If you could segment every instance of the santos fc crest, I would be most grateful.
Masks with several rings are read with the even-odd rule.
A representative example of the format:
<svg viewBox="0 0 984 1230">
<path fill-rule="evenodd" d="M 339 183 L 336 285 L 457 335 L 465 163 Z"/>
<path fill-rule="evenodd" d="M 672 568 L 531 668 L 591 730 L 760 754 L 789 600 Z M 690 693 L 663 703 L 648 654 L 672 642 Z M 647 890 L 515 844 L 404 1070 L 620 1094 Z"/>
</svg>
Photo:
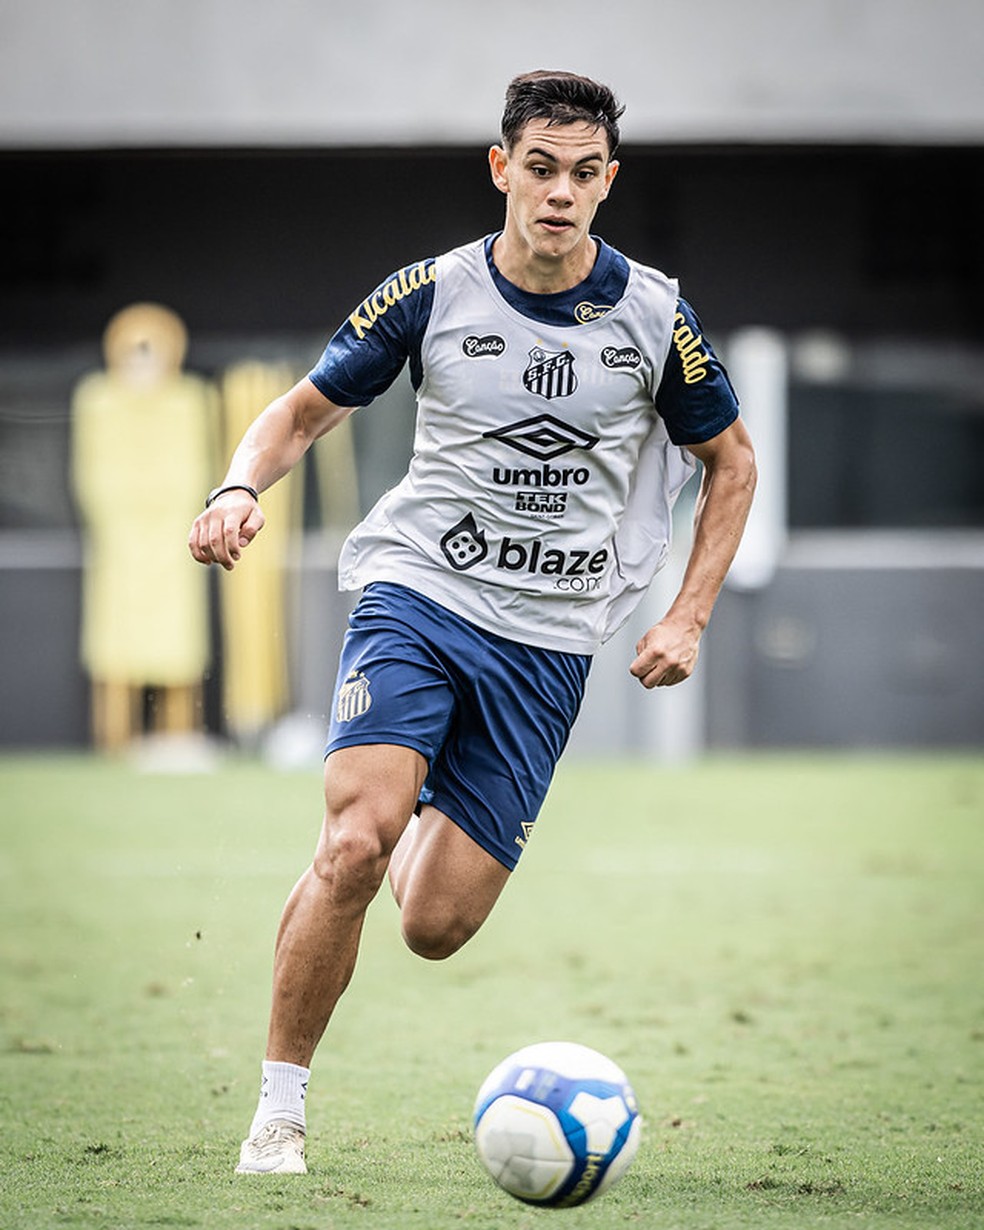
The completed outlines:
<svg viewBox="0 0 984 1230">
<path fill-rule="evenodd" d="M 363 672 L 353 669 L 339 688 L 336 707 L 336 718 L 339 723 L 351 721 L 368 711 L 371 706 L 370 682 Z"/>
<path fill-rule="evenodd" d="M 539 347 L 535 347 L 529 351 L 530 363 L 523 375 L 523 383 L 528 390 L 549 400 L 558 397 L 569 396 L 577 389 L 578 381 L 574 369 L 575 356 L 568 351 L 550 353 Z"/>
</svg>

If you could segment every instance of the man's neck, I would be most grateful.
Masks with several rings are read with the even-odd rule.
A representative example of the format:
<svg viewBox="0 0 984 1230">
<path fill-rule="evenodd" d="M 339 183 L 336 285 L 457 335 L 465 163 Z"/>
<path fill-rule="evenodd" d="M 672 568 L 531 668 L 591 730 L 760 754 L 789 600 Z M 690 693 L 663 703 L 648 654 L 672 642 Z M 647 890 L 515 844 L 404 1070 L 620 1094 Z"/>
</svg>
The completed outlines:
<svg viewBox="0 0 984 1230">
<path fill-rule="evenodd" d="M 514 285 L 528 293 L 539 294 L 559 293 L 577 285 L 589 276 L 597 258 L 598 244 L 588 236 L 582 244 L 562 258 L 556 259 L 540 256 L 519 240 L 504 231 L 495 241 L 492 251 L 492 258 L 500 273 Z"/>
</svg>

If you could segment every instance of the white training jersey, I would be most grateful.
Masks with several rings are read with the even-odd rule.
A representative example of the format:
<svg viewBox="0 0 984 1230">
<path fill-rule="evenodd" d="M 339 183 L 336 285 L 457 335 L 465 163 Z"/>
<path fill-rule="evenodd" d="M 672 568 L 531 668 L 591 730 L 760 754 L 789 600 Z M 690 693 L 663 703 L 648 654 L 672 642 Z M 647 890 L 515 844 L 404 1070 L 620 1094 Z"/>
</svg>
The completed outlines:
<svg viewBox="0 0 984 1230">
<path fill-rule="evenodd" d="M 412 460 L 403 482 L 383 496 L 345 541 L 338 566 L 342 589 L 356 589 L 378 580 L 407 585 L 488 631 L 540 647 L 590 654 L 625 620 L 667 555 L 673 500 L 695 467 L 690 452 L 672 442 L 653 405 L 672 338 L 678 291 L 676 283 L 657 271 L 630 261 L 625 291 L 614 306 L 583 305 L 583 322 L 564 327 L 535 322 L 511 306 L 495 286 L 482 240 L 443 255 L 421 276 L 434 278 L 433 301 L 420 344 L 417 422 Z M 376 314 L 394 304 L 402 287 L 390 283 L 390 296 L 375 296 Z"/>
</svg>

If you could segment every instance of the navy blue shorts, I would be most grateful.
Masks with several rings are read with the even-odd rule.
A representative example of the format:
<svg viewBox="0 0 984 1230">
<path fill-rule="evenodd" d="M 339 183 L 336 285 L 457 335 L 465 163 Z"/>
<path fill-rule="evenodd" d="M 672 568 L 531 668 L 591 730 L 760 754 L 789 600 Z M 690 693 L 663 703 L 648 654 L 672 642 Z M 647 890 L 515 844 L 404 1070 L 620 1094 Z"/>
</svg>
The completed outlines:
<svg viewBox="0 0 984 1230">
<path fill-rule="evenodd" d="M 416 748 L 428 761 L 429 769 L 420 802 L 432 803 L 508 869 L 514 868 L 528 839 L 578 711 L 591 662 L 590 656 L 536 648 L 486 632 L 418 593 L 393 583 L 370 584 L 350 617 L 340 657 L 326 754 L 347 746 L 386 743 Z"/>
</svg>

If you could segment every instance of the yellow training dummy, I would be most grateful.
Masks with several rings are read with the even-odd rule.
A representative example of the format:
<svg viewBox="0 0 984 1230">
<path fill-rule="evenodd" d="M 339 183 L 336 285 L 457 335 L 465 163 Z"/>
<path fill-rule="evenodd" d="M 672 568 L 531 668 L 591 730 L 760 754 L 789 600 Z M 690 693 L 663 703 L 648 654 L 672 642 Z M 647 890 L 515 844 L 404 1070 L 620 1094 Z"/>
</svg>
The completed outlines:
<svg viewBox="0 0 984 1230">
<path fill-rule="evenodd" d="M 215 423 L 215 392 L 203 378 L 182 370 L 187 344 L 185 326 L 171 310 L 155 304 L 141 303 L 126 307 L 111 320 L 104 334 L 105 370 L 89 373 L 78 383 L 73 398 L 73 483 L 85 539 L 81 657 L 93 683 L 93 738 L 104 750 L 121 747 L 142 731 L 144 688 L 157 692 L 156 727 L 173 732 L 190 732 L 200 724 L 199 690 L 209 657 L 207 580 L 188 558 L 183 541 L 185 525 L 200 507 L 209 479 Z"/>
</svg>

